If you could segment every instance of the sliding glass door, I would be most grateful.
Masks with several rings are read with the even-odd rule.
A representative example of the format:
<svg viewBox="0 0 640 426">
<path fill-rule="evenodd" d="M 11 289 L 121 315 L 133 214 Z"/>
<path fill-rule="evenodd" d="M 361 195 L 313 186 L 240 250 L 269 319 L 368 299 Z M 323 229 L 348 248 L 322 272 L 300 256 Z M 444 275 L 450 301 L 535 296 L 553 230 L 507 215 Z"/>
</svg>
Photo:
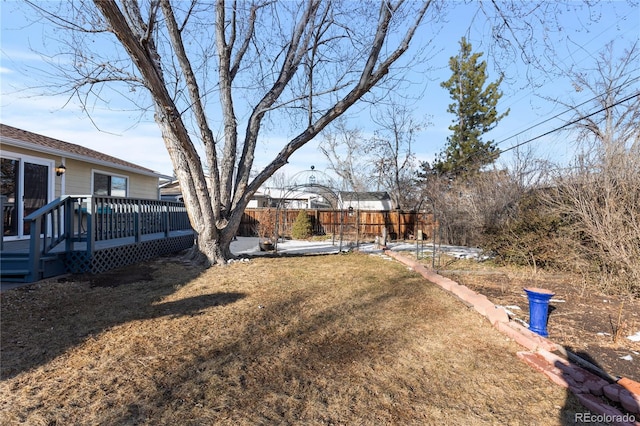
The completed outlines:
<svg viewBox="0 0 640 426">
<path fill-rule="evenodd" d="M 46 165 L 24 162 L 24 181 L 23 212 L 23 218 L 44 206 L 48 203 L 49 177 L 49 167 Z M 30 235 L 30 228 L 29 223 L 24 222 L 24 226 L 23 235 Z"/>
<path fill-rule="evenodd" d="M 52 162 L 48 160 L 31 158 L 18 158 L 2 157 L 1 162 L 1 185 L 2 207 L 3 233 L 4 237 L 21 237 L 30 235 L 30 225 L 23 222 L 24 218 L 49 202 L 52 191 Z"/>
<path fill-rule="evenodd" d="M 1 188 L 0 195 L 2 198 L 2 210 L 3 232 L 4 236 L 18 236 L 18 209 L 16 203 L 18 199 L 19 171 L 19 160 L 6 158 L 1 158 L 0 169 L 0 182 Z"/>
</svg>

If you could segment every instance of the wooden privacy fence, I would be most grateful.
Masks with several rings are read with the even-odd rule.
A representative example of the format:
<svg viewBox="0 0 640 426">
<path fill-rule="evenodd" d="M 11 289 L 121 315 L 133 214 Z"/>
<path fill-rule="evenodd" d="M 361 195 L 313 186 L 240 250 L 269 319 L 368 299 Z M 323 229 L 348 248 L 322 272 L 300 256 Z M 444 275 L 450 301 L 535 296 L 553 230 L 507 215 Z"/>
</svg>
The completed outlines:
<svg viewBox="0 0 640 426">
<path fill-rule="evenodd" d="M 385 228 L 390 239 L 415 239 L 421 230 L 424 239 L 432 239 L 436 225 L 431 214 L 416 212 L 388 211 L 360 211 L 313 209 L 305 209 L 311 221 L 314 235 L 339 235 L 341 231 L 345 235 L 357 234 L 361 239 L 372 239 L 378 236 L 382 236 Z M 301 209 L 292 209 L 282 210 L 274 208 L 245 209 L 238 233 L 241 236 L 257 236 L 260 223 L 268 217 L 276 217 L 278 234 L 283 237 L 290 237 L 292 227 Z"/>
</svg>

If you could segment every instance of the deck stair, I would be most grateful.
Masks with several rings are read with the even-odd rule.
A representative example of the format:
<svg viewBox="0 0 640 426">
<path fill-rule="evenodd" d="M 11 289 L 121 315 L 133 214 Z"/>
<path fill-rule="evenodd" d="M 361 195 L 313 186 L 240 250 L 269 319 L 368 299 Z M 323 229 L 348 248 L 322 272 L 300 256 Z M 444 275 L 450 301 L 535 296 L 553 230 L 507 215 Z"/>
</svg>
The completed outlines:
<svg viewBox="0 0 640 426">
<path fill-rule="evenodd" d="M 31 282 L 63 274 L 66 272 L 64 260 L 64 253 L 56 253 L 44 255 L 39 258 L 36 267 L 32 270 L 30 266 L 32 261 L 28 253 L 3 253 L 0 254 L 0 274 L 2 282 Z"/>
</svg>

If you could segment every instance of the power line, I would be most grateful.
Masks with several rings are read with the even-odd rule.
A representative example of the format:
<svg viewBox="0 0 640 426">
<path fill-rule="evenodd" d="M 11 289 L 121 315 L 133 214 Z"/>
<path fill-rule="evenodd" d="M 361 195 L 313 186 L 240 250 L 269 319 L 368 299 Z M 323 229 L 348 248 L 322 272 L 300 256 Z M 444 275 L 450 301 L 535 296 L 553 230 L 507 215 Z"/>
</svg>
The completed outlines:
<svg viewBox="0 0 640 426">
<path fill-rule="evenodd" d="M 627 101 L 635 97 L 640 96 L 640 92 L 636 92 L 636 93 L 619 101 L 618 101 L 613 104 L 599 109 L 589 114 L 580 117 L 572 121 L 568 122 L 561 126 L 546 132 L 542 134 L 522 142 L 503 150 L 499 150 L 499 155 L 509 151 L 553 133 L 563 129 L 577 123 L 586 118 L 588 118 L 618 105 Z"/>
<path fill-rule="evenodd" d="M 562 58 L 558 58 L 559 63 L 563 64 L 565 60 L 572 58 L 581 50 L 587 53 L 592 59 L 594 57 L 586 47 L 596 40 L 602 39 L 602 35 L 618 24 L 615 21 L 609 26 L 605 28 L 599 33 L 595 35 L 590 39 L 581 43 L 576 42 L 567 35 L 567 41 L 573 43 L 576 47 L 574 51 L 569 48 L 566 56 Z M 510 104 L 506 107 L 510 107 L 531 95 L 534 91 L 525 92 L 518 100 L 512 100 Z M 549 78 L 549 71 L 534 78 L 529 82 L 536 85 L 538 81 L 543 78 Z M 574 65 L 577 65 L 589 58 L 584 57 L 583 58 L 573 62 Z M 606 43 L 596 51 L 600 51 L 605 47 L 607 43 Z M 632 30 L 633 29 L 629 29 L 623 33 L 623 35 Z M 555 67 L 555 61 L 550 64 Z M 590 50 L 595 51 L 595 48 Z M 546 119 L 543 123 L 547 121 Z"/>
<path fill-rule="evenodd" d="M 578 108 L 599 98 L 603 97 L 603 95 L 597 95 L 577 105 L 567 109 L 551 117 L 533 125 L 515 134 L 503 139 L 494 145 L 499 145 L 524 133 L 534 128 L 542 125 L 561 116 Z M 640 75 L 631 80 L 619 85 L 619 86 L 610 89 L 604 94 L 608 94 L 616 90 L 621 88 L 626 85 L 632 84 L 638 80 L 640 80 Z"/>
</svg>

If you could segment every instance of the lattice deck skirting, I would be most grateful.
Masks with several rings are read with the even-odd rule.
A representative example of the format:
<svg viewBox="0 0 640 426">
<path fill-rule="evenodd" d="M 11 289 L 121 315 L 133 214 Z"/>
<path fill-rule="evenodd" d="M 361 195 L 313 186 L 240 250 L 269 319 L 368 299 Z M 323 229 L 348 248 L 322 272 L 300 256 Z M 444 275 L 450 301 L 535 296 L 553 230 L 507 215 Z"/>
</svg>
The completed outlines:
<svg viewBox="0 0 640 426">
<path fill-rule="evenodd" d="M 76 251 L 67 253 L 65 261 L 68 272 L 73 273 L 87 273 L 98 274 L 113 269 L 160 256 L 181 251 L 192 247 L 194 243 L 194 236 L 191 234 L 140 242 L 136 244 L 130 244 L 106 248 L 94 251 L 92 256 L 85 251 Z"/>
</svg>

